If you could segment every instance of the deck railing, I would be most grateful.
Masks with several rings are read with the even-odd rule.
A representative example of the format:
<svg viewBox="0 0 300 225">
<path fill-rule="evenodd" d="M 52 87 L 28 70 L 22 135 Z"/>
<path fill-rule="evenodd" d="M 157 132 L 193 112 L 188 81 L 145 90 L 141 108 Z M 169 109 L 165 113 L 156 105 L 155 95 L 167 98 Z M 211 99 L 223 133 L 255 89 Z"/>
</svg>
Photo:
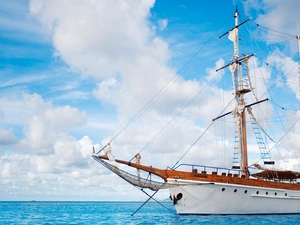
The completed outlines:
<svg viewBox="0 0 300 225">
<path fill-rule="evenodd" d="M 227 168 L 215 167 L 211 166 L 207 166 L 191 164 L 181 164 L 174 168 L 173 169 L 173 170 L 182 169 L 186 171 L 190 171 L 195 172 L 212 174 L 225 175 L 223 174 L 227 175 L 230 174 L 234 176 L 242 176 L 242 171 L 238 169 Z"/>
</svg>

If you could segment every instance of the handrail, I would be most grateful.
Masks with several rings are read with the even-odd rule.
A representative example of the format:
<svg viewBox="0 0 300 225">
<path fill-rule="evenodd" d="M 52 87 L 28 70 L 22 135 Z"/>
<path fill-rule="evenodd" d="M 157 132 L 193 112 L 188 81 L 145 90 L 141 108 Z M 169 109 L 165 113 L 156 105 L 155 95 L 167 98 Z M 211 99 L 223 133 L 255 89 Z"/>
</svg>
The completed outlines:
<svg viewBox="0 0 300 225">
<path fill-rule="evenodd" d="M 180 167 L 187 166 L 191 167 L 191 171 L 193 171 L 193 169 L 203 168 L 202 169 L 202 171 L 206 171 L 207 172 L 209 170 L 214 171 L 218 173 L 219 171 L 224 172 L 226 171 L 228 173 L 237 174 L 239 175 L 243 172 L 239 169 L 234 169 L 218 167 L 208 166 L 193 164 L 188 164 L 182 163 L 184 164 L 181 164 L 171 170 L 175 170 L 179 168 Z"/>
</svg>

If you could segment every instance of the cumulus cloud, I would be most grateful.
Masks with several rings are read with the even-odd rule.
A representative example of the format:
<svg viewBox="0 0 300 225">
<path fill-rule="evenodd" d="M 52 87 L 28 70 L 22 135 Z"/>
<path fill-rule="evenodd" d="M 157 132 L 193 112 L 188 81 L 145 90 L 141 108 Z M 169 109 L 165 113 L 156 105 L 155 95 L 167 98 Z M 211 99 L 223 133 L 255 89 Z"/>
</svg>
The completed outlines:
<svg viewBox="0 0 300 225">
<path fill-rule="evenodd" d="M 298 26 L 300 19 L 298 15 L 298 10 L 300 6 L 300 1 L 296 0 L 285 1 L 277 0 L 252 0 L 248 1 L 242 1 L 246 11 L 251 15 L 255 14 L 255 22 L 264 27 L 260 34 L 260 38 L 264 38 L 267 42 L 272 43 L 277 43 L 281 40 L 285 40 L 289 39 L 293 41 L 290 42 L 290 48 L 292 52 L 296 52 L 295 38 L 299 31 Z M 270 28 L 270 32 L 266 33 L 266 28 Z"/>
<path fill-rule="evenodd" d="M 74 137 L 66 135 L 57 140 L 54 146 L 55 151 L 51 154 L 46 155 L 26 154 L 16 154 L 0 153 L 0 173 L 2 193 L 0 195 L 1 199 L 6 199 L 9 195 L 9 199 L 28 199 L 32 195 L 36 199 L 44 199 L 53 200 L 57 195 L 59 199 L 68 199 L 68 195 L 72 200 L 76 196 L 79 198 L 85 196 L 88 190 L 92 191 L 95 187 L 99 187 L 99 175 L 101 178 L 101 173 L 90 156 L 92 149 L 92 141 L 86 136 L 77 141 Z M 95 198 L 99 195 L 95 192 Z M 70 196 L 70 190 L 72 190 L 72 195 Z M 17 196 L 15 191 L 19 191 Z M 81 190 L 84 186 L 85 191 Z"/>
<path fill-rule="evenodd" d="M 136 111 L 171 79 L 175 72 L 165 65 L 170 59 L 170 54 L 167 43 L 155 35 L 154 31 L 149 24 L 150 10 L 154 5 L 154 1 L 150 0 L 144 1 L 114 1 L 103 3 L 92 1 L 61 2 L 55 1 L 50 2 L 46 1 L 38 1 L 32 0 L 30 6 L 31 15 L 36 16 L 42 23 L 51 27 L 53 32 L 53 42 L 57 55 L 62 59 L 75 71 L 90 75 L 96 78 L 101 79 L 93 93 L 100 100 L 114 105 L 123 113 L 127 113 L 131 114 Z M 166 20 L 160 22 L 164 27 L 168 24 Z M 67 12 L 61 9 L 68 8 Z"/>
<path fill-rule="evenodd" d="M 78 109 L 69 106 L 57 107 L 53 107 L 51 102 L 45 102 L 40 95 L 36 94 L 31 95 L 25 93 L 23 98 L 25 110 L 22 116 L 25 125 L 23 130 L 25 137 L 20 143 L 19 147 L 25 151 L 33 152 L 37 154 L 46 154 L 54 152 L 53 143 L 60 138 L 60 136 L 66 133 L 70 127 L 74 126 L 83 125 L 85 122 L 85 118 L 86 116 L 84 112 L 79 112 Z"/>
<path fill-rule="evenodd" d="M 207 68 L 206 70 L 206 74 L 207 72 L 208 76 L 206 76 L 206 80 L 209 81 L 210 81 L 216 78 L 218 80 L 220 80 L 221 79 L 223 74 L 224 74 L 224 70 L 221 70 L 218 75 L 216 72 L 216 70 L 219 69 L 225 65 L 225 63 L 224 59 L 220 59 L 215 63 L 215 67 L 213 68 Z"/>
<path fill-rule="evenodd" d="M 47 173 L 57 173 L 62 174 L 60 173 L 70 172 L 76 168 L 78 169 L 82 168 L 86 168 L 88 164 L 86 158 L 86 157 L 91 155 L 91 146 L 88 146 L 90 151 L 83 151 L 82 148 L 85 147 L 80 144 L 80 141 L 78 141 L 73 137 L 69 136 L 65 134 L 60 137 L 54 144 L 53 149 L 54 147 L 54 152 L 51 154 L 39 156 L 36 157 L 37 163 L 37 168 L 38 172 Z"/>
<path fill-rule="evenodd" d="M 102 2 L 78 0 L 74 2 L 64 1 L 41 1 L 31 0 L 30 9 L 31 14 L 36 16 L 42 23 L 51 27 L 53 31 L 53 43 L 58 55 L 75 70 L 77 70 L 84 74 L 92 75 L 96 77 L 102 77 L 111 76 L 117 73 L 127 64 L 136 61 L 137 56 L 147 49 L 147 40 L 153 31 L 146 25 L 150 9 L 154 5 L 154 0 L 140 1 L 118 1 L 120 0 Z"/>
<path fill-rule="evenodd" d="M 286 2 L 279 0 L 266 0 L 264 1 L 263 2 L 263 8 L 265 12 L 265 14 L 259 16 L 257 20 L 259 22 L 263 22 L 264 25 L 268 27 L 272 27 L 274 29 L 291 34 L 290 31 L 294 30 L 296 33 L 297 29 L 297 22 L 299 25 L 300 19 L 297 14 L 298 10 L 300 6 L 300 2 L 296 0 L 293 0 Z"/>
<path fill-rule="evenodd" d="M 280 74 L 283 80 L 285 76 L 287 80 L 287 84 L 289 87 L 294 93 L 296 97 L 298 96 L 299 92 L 299 86 L 297 82 L 298 78 L 298 63 L 293 60 L 292 58 L 287 56 L 278 50 L 278 49 L 268 56 L 267 61 L 278 69 L 278 71 L 282 71 L 283 74 Z M 283 81 L 282 79 L 280 83 L 279 81 L 279 85 L 282 85 Z"/>
<path fill-rule="evenodd" d="M 18 143 L 19 139 L 15 136 L 11 130 L 0 129 L 0 145 L 9 145 Z"/>
</svg>

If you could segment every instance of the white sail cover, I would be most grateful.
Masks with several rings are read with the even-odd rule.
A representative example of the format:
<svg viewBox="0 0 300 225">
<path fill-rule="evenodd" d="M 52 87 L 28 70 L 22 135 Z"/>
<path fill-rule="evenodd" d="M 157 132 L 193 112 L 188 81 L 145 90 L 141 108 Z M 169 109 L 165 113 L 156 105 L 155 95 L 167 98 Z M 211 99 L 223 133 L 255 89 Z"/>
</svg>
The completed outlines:
<svg viewBox="0 0 300 225">
<path fill-rule="evenodd" d="M 233 29 L 229 31 L 229 38 L 228 36 L 229 40 L 231 40 L 233 42 L 235 42 L 237 40 L 238 30 L 237 28 L 233 28 Z"/>
<path fill-rule="evenodd" d="M 232 112 L 233 117 L 234 115 L 234 118 L 240 117 L 245 108 L 245 106 L 243 105 L 238 105 L 238 107 L 237 105 L 233 111 Z"/>
<path fill-rule="evenodd" d="M 110 161 L 113 162 L 115 161 L 115 157 L 113 156 L 112 151 L 110 144 L 109 144 L 105 146 L 103 150 L 104 155 L 107 156 Z"/>
<path fill-rule="evenodd" d="M 235 63 L 231 63 L 233 64 L 230 64 L 229 68 L 232 73 L 233 75 L 237 67 L 237 64 Z"/>
<path fill-rule="evenodd" d="M 233 63 L 229 65 L 229 68 L 232 74 L 232 78 L 233 84 L 235 83 L 235 72 L 237 68 L 237 64 L 235 63 Z M 236 97 L 236 90 L 237 92 L 236 87 L 237 86 L 233 85 L 233 90 L 234 88 L 233 93 L 234 91 L 234 97 Z M 237 101 L 236 104 L 237 106 Z"/>
<path fill-rule="evenodd" d="M 233 29 L 229 31 L 229 34 L 228 39 L 232 41 L 234 44 L 234 58 L 238 58 L 238 28 L 233 28 Z"/>
<path fill-rule="evenodd" d="M 300 35 L 297 36 L 298 44 L 298 54 L 300 54 Z"/>
</svg>

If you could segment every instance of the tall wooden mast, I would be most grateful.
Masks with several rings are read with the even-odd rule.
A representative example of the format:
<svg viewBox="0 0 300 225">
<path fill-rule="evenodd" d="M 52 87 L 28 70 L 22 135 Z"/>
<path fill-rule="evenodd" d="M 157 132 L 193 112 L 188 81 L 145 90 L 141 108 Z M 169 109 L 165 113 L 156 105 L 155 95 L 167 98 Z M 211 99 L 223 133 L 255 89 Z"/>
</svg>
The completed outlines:
<svg viewBox="0 0 300 225">
<path fill-rule="evenodd" d="M 236 115 L 237 129 L 238 140 L 239 146 L 240 162 L 240 166 L 242 171 L 246 178 L 248 178 L 248 164 L 247 141 L 246 122 L 245 107 L 244 94 L 250 91 L 250 90 L 244 87 L 243 82 L 241 66 L 241 60 L 239 59 L 238 32 L 239 23 L 238 18 L 239 13 L 237 9 L 234 15 L 235 19 L 235 25 L 234 32 L 235 36 L 234 45 L 234 54 L 233 59 L 235 64 L 236 69 L 234 72 L 234 77 L 233 81 L 236 88 L 235 99 L 236 97 L 236 107 L 237 107 L 236 111 L 238 115 Z"/>
<path fill-rule="evenodd" d="M 299 81 L 299 88 L 298 92 L 299 91 L 298 95 L 299 109 L 300 111 L 300 35 L 297 35 L 296 37 L 297 41 L 298 53 L 298 69 L 299 79 L 298 77 Z"/>
<path fill-rule="evenodd" d="M 238 147 L 239 161 L 239 167 L 242 171 L 244 175 L 248 178 L 248 164 L 247 149 L 246 124 L 245 107 L 244 94 L 245 94 L 251 91 L 248 87 L 243 84 L 241 65 L 243 61 L 247 65 L 249 57 L 254 55 L 245 56 L 241 58 L 239 57 L 238 40 L 239 40 L 238 35 L 238 28 L 242 25 L 250 20 L 249 19 L 239 24 L 238 17 L 239 14 L 237 8 L 234 15 L 235 21 L 235 27 L 225 33 L 218 38 L 220 38 L 224 36 L 229 33 L 228 38 L 232 41 L 234 46 L 234 50 L 233 57 L 230 64 L 222 67 L 216 71 L 229 67 L 232 74 L 233 91 L 235 102 L 235 109 L 230 113 L 234 116 L 236 124 L 236 130 Z"/>
</svg>

